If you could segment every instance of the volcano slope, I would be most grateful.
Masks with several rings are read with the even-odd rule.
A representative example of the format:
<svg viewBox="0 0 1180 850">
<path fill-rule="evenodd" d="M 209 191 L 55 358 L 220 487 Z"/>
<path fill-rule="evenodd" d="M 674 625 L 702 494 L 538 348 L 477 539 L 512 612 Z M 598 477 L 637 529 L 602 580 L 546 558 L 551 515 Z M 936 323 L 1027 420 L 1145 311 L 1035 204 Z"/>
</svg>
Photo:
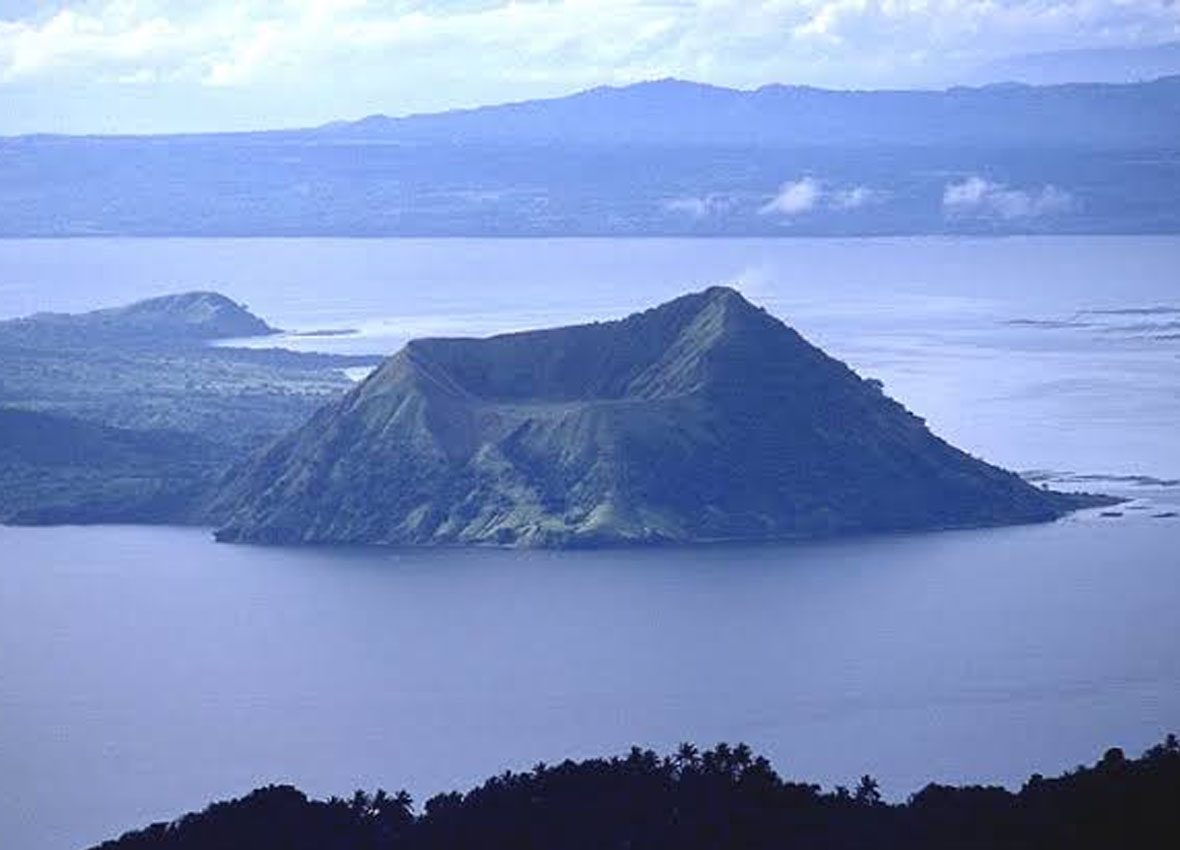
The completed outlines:
<svg viewBox="0 0 1180 850">
<path fill-rule="evenodd" d="M 224 482 L 212 508 L 220 540 L 262 543 L 495 544 L 558 546 L 772 539 L 1048 521 L 1101 498 L 1047 491 L 946 444 L 895 400 L 730 288 L 714 287 L 617 321 L 475 339 L 424 339 L 410 342 L 353 391 L 238 469 Z"/>
</svg>

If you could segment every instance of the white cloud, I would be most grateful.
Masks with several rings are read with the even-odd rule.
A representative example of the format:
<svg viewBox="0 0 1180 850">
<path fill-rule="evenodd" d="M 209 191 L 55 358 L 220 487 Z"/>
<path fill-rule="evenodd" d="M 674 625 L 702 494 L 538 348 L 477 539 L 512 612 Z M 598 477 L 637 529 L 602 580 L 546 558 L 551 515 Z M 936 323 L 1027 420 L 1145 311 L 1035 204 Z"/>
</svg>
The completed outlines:
<svg viewBox="0 0 1180 850">
<path fill-rule="evenodd" d="M 1008 220 L 1024 218 L 1034 218 L 1071 212 L 1077 204 L 1071 194 L 1053 185 L 1045 185 L 1036 189 L 1018 189 L 987 180 L 977 175 L 973 175 L 963 180 L 946 184 L 943 196 L 943 209 L 949 216 L 977 216 L 996 217 Z"/>
<path fill-rule="evenodd" d="M 792 216 L 812 211 L 820 207 L 840 211 L 854 210 L 879 202 L 885 197 L 884 193 L 862 185 L 850 187 L 831 188 L 815 178 L 808 176 L 797 180 L 784 183 L 776 195 L 759 209 L 760 214 Z"/>
<path fill-rule="evenodd" d="M 943 206 L 949 208 L 967 208 L 977 206 L 983 202 L 994 185 L 978 176 L 972 176 L 960 182 L 947 184 L 944 191 L 943 200 Z"/>
<path fill-rule="evenodd" d="M 147 85 L 152 84 L 158 81 L 158 74 L 154 69 L 148 68 L 139 68 L 139 69 L 117 74 L 112 77 L 114 82 L 125 85 Z"/>
<path fill-rule="evenodd" d="M 805 177 L 799 180 L 784 183 L 774 197 L 760 208 L 759 212 L 764 215 L 771 214 L 777 214 L 791 216 L 807 212 L 813 209 L 820 199 L 822 192 L 818 181 L 810 177 Z"/>
<path fill-rule="evenodd" d="M 171 52 L 181 39 L 181 33 L 169 20 L 155 16 L 130 17 L 114 3 L 102 15 L 96 16 L 65 8 L 38 24 L 21 21 L 0 21 L 0 81 L 52 73 L 73 67 L 106 69 L 131 64 L 168 64 L 176 58 Z"/>
<path fill-rule="evenodd" d="M 985 61 L 1018 52 L 1076 47 L 1140 45 L 1180 38 L 1180 3 L 1163 0 L 658 0 L 202 0 L 60 0 L 56 4 L 22 3 L 6 13 L 0 4 L 0 85 L 38 86 L 67 102 L 80 84 L 132 75 L 164 85 L 208 86 L 249 99 L 265 125 L 294 88 L 331 118 L 372 111 L 395 113 L 561 93 L 594 85 L 672 76 L 749 87 L 772 81 L 846 87 L 944 83 Z M 174 90 L 156 108 L 185 112 Z"/>
</svg>

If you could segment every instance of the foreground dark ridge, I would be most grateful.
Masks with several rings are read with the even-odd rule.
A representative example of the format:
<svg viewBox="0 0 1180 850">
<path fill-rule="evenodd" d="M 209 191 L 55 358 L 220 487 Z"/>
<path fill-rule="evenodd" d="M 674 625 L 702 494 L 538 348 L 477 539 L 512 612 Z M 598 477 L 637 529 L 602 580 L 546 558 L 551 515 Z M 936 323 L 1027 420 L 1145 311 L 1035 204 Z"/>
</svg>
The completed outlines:
<svg viewBox="0 0 1180 850">
<path fill-rule="evenodd" d="M 879 383 L 861 378 L 732 289 L 716 286 L 618 321 L 476 339 L 413 340 L 352 392 L 244 466 L 221 487 L 213 513 L 223 541 L 271 543 L 471 544 L 566 546 L 779 539 L 1048 521 L 1102 499 L 1041 490 L 940 440 L 918 418 L 883 393 Z"/>
<path fill-rule="evenodd" d="M 349 800 L 312 801 L 294 787 L 276 786 L 101 844 L 101 850 L 434 850 L 457 848 L 536 848 L 660 850 L 667 848 L 805 848 L 1010 849 L 1019 848 L 1171 848 L 1180 845 L 1176 806 L 1180 799 L 1180 745 L 1172 735 L 1137 759 L 1127 759 L 1119 749 L 1109 750 L 1097 764 L 1049 780 L 1034 774 L 1017 794 L 1000 787 L 953 787 L 931 784 L 899 805 L 884 804 L 872 777 L 863 777 L 853 793 L 843 788 L 824 794 L 817 785 L 783 781 L 764 758 L 754 756 L 747 747 L 720 745 L 701 754 L 689 744 L 667 757 L 636 748 L 626 757 L 542 765 L 527 773 L 505 773 L 464 794 L 453 792 L 432 797 L 418 814 L 408 794 L 357 793 Z"/>
</svg>

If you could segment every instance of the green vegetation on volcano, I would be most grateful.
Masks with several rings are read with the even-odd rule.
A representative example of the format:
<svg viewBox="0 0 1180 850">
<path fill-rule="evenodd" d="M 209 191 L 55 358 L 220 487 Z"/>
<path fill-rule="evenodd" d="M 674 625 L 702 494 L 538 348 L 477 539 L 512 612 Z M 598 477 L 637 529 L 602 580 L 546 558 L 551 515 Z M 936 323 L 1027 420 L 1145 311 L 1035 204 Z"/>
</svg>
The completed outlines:
<svg viewBox="0 0 1180 850">
<path fill-rule="evenodd" d="M 354 390 L 237 470 L 218 492 L 215 509 L 221 540 L 280 543 L 485 543 L 542 546 L 774 539 L 1046 521 L 1096 500 L 1043 490 L 946 444 L 901 405 L 730 288 L 714 287 L 617 321 L 475 339 L 425 339 L 411 342 Z"/>
</svg>

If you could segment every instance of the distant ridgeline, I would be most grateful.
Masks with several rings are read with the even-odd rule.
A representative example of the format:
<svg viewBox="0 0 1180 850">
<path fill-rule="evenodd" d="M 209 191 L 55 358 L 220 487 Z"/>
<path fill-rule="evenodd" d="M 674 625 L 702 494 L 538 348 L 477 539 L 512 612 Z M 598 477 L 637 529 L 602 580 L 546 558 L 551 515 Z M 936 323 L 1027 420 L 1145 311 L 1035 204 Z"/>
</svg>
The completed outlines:
<svg viewBox="0 0 1180 850">
<path fill-rule="evenodd" d="M 876 781 L 865 775 L 854 789 L 823 793 L 818 786 L 782 780 L 764 758 L 757 757 L 746 747 L 721 745 L 702 753 L 689 744 L 663 759 L 651 751 L 633 749 L 627 757 L 541 765 L 525 773 L 507 772 L 466 793 L 439 793 L 416 814 L 409 794 L 356 793 L 348 800 L 313 801 L 291 786 L 275 786 L 103 843 L 97 850 L 485 850 L 534 848 L 676 850 L 815 850 L 947 850 L 954 847 L 975 850 L 1107 850 L 1125 848 L 1170 850 L 1180 844 L 1176 805 L 1180 797 L 1180 745 L 1172 735 L 1136 760 L 1113 748 L 1092 768 L 1081 767 L 1058 778 L 1032 777 L 1017 794 L 999 787 L 929 785 L 898 806 L 882 802 Z"/>
<path fill-rule="evenodd" d="M 92 522 L 183 522 L 200 520 L 199 506 L 226 468 L 255 448 L 305 420 L 320 405 L 343 394 L 352 385 L 340 369 L 374 359 L 213 347 L 207 343 L 228 338 L 274 334 L 275 330 L 234 302 L 217 293 L 197 292 L 151 299 L 128 306 L 79 314 L 45 314 L 0 322 L 0 521 L 25 523 Z"/>
<path fill-rule="evenodd" d="M 1180 76 L 1140 83 L 1034 86 L 1006 84 L 938 91 L 837 91 L 774 85 L 748 92 L 672 80 L 594 89 L 567 97 L 401 118 L 378 116 L 306 130 L 146 137 L 31 136 L 0 139 L 0 236 L 96 235 L 744 235 L 968 233 L 1180 233 Z"/>
<path fill-rule="evenodd" d="M 900 404 L 730 288 L 714 287 L 617 321 L 475 339 L 424 339 L 411 342 L 353 390 L 234 470 L 218 487 L 209 516 L 220 523 L 219 540 L 269 543 L 495 544 L 553 546 L 785 539 L 828 535 L 1049 521 L 1074 509 L 1111 500 L 1041 489 L 946 444 Z"/>
</svg>

